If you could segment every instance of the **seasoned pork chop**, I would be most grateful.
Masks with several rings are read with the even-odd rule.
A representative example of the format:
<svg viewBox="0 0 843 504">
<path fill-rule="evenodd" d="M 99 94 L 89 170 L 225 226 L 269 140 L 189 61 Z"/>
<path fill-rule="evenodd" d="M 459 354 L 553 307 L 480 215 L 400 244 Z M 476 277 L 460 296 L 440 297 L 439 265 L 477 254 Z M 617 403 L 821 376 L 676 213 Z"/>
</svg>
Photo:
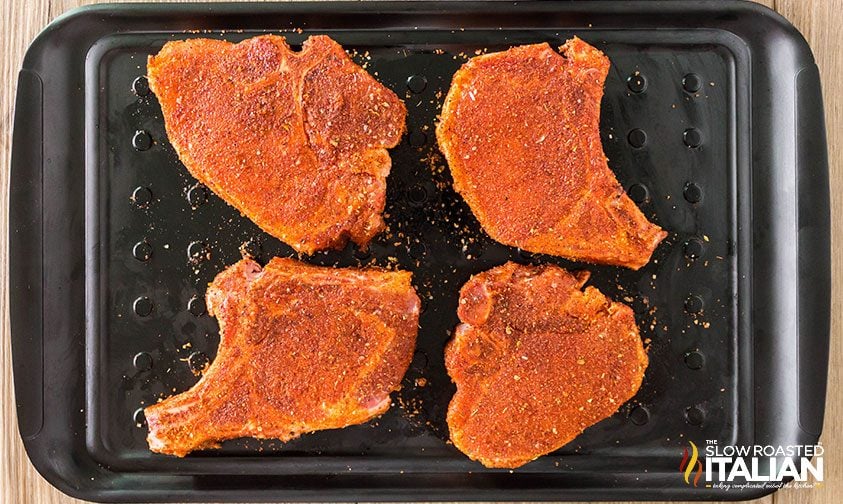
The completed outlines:
<svg viewBox="0 0 843 504">
<path fill-rule="evenodd" d="M 420 302 L 411 284 L 411 273 L 374 270 L 335 269 L 308 265 L 294 260 L 274 258 L 264 269 L 251 260 L 244 259 L 219 274 L 207 290 L 207 310 L 219 320 L 221 340 L 217 356 L 198 383 L 189 390 L 144 409 L 149 428 L 148 443 L 151 450 L 181 457 L 194 450 L 217 447 L 220 441 L 241 437 L 276 438 L 285 441 L 316 430 L 339 428 L 367 421 L 389 409 L 391 392 L 397 390 L 414 352 Z"/>
<path fill-rule="evenodd" d="M 639 389 L 648 362 L 631 309 L 626 305 L 611 301 L 593 287 L 582 288 L 589 276 L 588 272 L 571 273 L 557 266 L 523 266 L 510 262 L 472 277 L 461 289 L 458 312 L 461 322 L 445 352 L 446 369 L 458 388 L 448 408 L 447 420 L 454 445 L 470 457 L 488 467 L 515 468 L 565 445 L 589 426 L 611 415 Z"/>
<path fill-rule="evenodd" d="M 363 248 L 384 226 L 385 184 L 392 163 L 386 149 L 396 146 L 405 130 L 406 108 L 400 99 L 351 60 L 340 45 L 324 35 L 308 38 L 300 52 L 292 52 L 282 36 L 266 35 L 233 44 L 221 40 L 195 39 L 167 43 L 157 55 L 150 57 L 147 68 L 150 86 L 160 101 L 169 140 L 191 174 L 266 231 L 303 253 L 343 246 L 349 238 Z"/>
<path fill-rule="evenodd" d="M 666 234 L 661 228 L 649 222 L 625 193 L 608 166 L 599 135 L 600 104 L 610 61 L 601 52 L 575 37 L 555 52 L 547 43 L 517 47 L 506 51 L 471 58 L 454 76 L 437 129 L 438 143 L 450 166 L 455 188 L 464 198 L 486 232 L 496 241 L 532 252 L 549 254 L 594 263 L 619 265 L 637 269 L 647 263 L 653 251 Z"/>
</svg>

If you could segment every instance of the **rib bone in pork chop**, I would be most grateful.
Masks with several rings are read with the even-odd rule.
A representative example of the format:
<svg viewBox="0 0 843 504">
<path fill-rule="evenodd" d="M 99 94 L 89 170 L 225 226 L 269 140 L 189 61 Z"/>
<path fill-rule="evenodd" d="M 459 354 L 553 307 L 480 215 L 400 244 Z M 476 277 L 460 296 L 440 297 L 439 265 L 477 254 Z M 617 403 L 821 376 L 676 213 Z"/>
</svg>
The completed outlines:
<svg viewBox="0 0 843 504">
<path fill-rule="evenodd" d="M 448 408 L 447 420 L 454 445 L 470 457 L 488 467 L 515 468 L 567 444 L 589 426 L 611 415 L 639 389 L 648 362 L 631 309 L 626 305 L 609 300 L 594 287 L 582 288 L 589 276 L 588 272 L 571 273 L 557 266 L 523 266 L 511 262 L 472 277 L 461 289 L 458 312 L 461 322 L 445 352 L 446 369 L 458 388 Z"/>
<path fill-rule="evenodd" d="M 410 282 L 410 272 L 327 268 L 307 265 L 296 260 L 275 258 L 264 268 L 247 258 L 222 271 L 208 288 L 207 301 L 208 311 L 219 319 L 221 340 L 217 356 L 198 383 L 187 391 L 144 409 L 149 428 L 148 441 L 151 451 L 180 456 L 199 449 L 217 447 L 220 441 L 240 437 L 277 438 L 285 441 L 316 430 L 339 428 L 367 421 L 389 409 L 391 392 L 397 390 L 414 352 L 420 302 Z"/>
<path fill-rule="evenodd" d="M 600 104 L 610 61 L 601 52 L 575 37 L 555 52 L 547 43 L 517 47 L 507 51 L 474 57 L 455 74 L 443 108 L 437 134 L 438 143 L 450 166 L 455 188 L 464 198 L 486 232 L 496 241 L 532 252 L 549 254 L 589 262 L 639 268 L 647 263 L 653 251 L 666 234 L 661 228 L 649 222 L 625 193 L 608 166 L 599 135 Z"/>
<path fill-rule="evenodd" d="M 221 40 L 197 39 L 169 42 L 148 63 L 149 85 L 160 101 L 169 140 L 192 175 L 272 235 L 303 253 L 343 246 L 349 238 L 363 248 L 384 227 L 385 183 L 392 163 L 386 149 L 395 147 L 404 131 L 406 108 L 399 98 L 352 61 L 340 45 L 324 35 L 308 38 L 300 52 L 292 52 L 283 37 L 267 35 L 232 44 Z"/>
</svg>

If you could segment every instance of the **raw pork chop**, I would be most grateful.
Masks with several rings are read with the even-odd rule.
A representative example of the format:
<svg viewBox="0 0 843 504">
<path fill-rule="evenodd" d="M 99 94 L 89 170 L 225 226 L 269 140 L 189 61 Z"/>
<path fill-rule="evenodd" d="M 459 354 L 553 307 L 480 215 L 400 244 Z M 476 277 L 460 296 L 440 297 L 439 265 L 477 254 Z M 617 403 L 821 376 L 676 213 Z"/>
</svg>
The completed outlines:
<svg viewBox="0 0 843 504">
<path fill-rule="evenodd" d="M 151 451 L 180 456 L 199 449 L 218 447 L 220 441 L 241 437 L 276 438 L 285 441 L 316 430 L 339 428 L 367 421 L 389 409 L 391 392 L 398 389 L 414 352 L 420 302 L 411 284 L 410 272 L 327 268 L 308 265 L 291 259 L 272 259 L 264 269 L 247 258 L 221 272 L 207 290 L 207 310 L 219 320 L 221 341 L 216 358 L 197 384 L 187 391 L 144 409 L 149 428 L 148 441 Z"/>
<path fill-rule="evenodd" d="M 301 52 L 292 52 L 283 37 L 267 35 L 232 44 L 221 40 L 198 39 L 170 42 L 147 63 L 150 86 L 160 101 L 169 140 L 192 175 L 272 235 L 303 253 L 343 246 L 349 238 L 363 248 L 384 226 L 385 184 L 392 163 L 386 149 L 397 145 L 405 129 L 406 108 L 399 98 L 352 61 L 341 46 L 326 36 L 313 36 L 304 43 Z"/>
<path fill-rule="evenodd" d="M 631 309 L 626 305 L 611 301 L 593 287 L 582 288 L 589 276 L 588 272 L 571 273 L 557 266 L 523 266 L 510 262 L 472 277 L 461 289 L 458 312 L 461 322 L 446 349 L 445 358 L 447 371 L 458 387 L 450 404 L 447 416 L 451 439 L 458 449 L 488 467 L 515 468 L 565 445 L 589 426 L 611 415 L 639 389 L 648 362 Z"/>
<path fill-rule="evenodd" d="M 437 129 L 438 143 L 450 166 L 455 188 L 464 198 L 486 232 L 496 241 L 532 252 L 549 254 L 589 262 L 639 268 L 647 263 L 653 251 L 666 234 L 661 228 L 649 222 L 625 193 L 608 166 L 599 135 L 600 104 L 610 61 L 601 52 L 575 37 L 555 52 L 547 43 L 517 47 L 506 51 L 471 58 L 454 76 Z"/>
</svg>

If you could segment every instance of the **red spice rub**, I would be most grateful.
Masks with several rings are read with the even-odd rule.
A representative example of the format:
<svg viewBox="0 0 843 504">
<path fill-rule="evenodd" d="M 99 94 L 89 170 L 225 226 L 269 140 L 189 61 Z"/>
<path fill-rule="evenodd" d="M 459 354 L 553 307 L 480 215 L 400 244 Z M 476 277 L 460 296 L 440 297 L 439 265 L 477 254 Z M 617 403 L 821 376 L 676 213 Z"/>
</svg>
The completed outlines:
<svg viewBox="0 0 843 504">
<path fill-rule="evenodd" d="M 406 108 L 400 99 L 351 60 L 340 45 L 324 35 L 309 38 L 298 53 L 291 51 L 283 37 L 269 35 L 252 38 L 235 45 L 221 40 L 198 39 L 170 42 L 148 61 L 149 82 L 161 105 L 169 139 L 191 174 L 273 236 L 304 253 L 330 248 L 342 248 L 349 238 L 363 248 L 384 227 L 385 185 L 392 164 L 386 149 L 396 146 L 405 130 Z"/>
<path fill-rule="evenodd" d="M 245 258 L 218 275 L 207 292 L 208 311 L 219 319 L 221 340 L 217 356 L 198 383 L 187 391 L 144 409 L 149 428 L 148 441 L 150 450 L 181 457 L 194 450 L 217 447 L 220 441 L 240 437 L 275 438 L 285 441 L 316 430 L 339 428 L 367 421 L 389 409 L 391 392 L 398 389 L 414 353 L 420 302 L 411 284 L 410 272 L 373 270 L 337 269 L 312 266 L 290 259 L 273 259 L 262 271 L 258 264 Z"/>
<path fill-rule="evenodd" d="M 461 289 L 458 312 L 461 322 L 445 352 L 446 369 L 458 388 L 448 408 L 447 420 L 454 445 L 470 457 L 488 467 L 515 468 L 565 445 L 589 426 L 611 415 L 639 389 L 648 361 L 631 309 L 624 304 L 611 301 L 593 287 L 582 288 L 589 276 L 588 272 L 571 273 L 555 265 L 523 266 L 510 262 L 472 277 Z"/>
<path fill-rule="evenodd" d="M 532 252 L 550 254 L 593 263 L 620 265 L 636 269 L 646 264 L 656 246 L 667 234 L 659 227 L 649 222 L 625 193 L 608 166 L 599 135 L 600 104 L 610 61 L 600 51 L 574 37 L 556 52 L 546 43 L 516 47 L 506 51 L 471 58 L 455 75 L 442 111 L 441 121 L 437 128 L 438 143 L 450 166 L 455 188 L 464 198 L 487 233 L 497 241 Z"/>
</svg>

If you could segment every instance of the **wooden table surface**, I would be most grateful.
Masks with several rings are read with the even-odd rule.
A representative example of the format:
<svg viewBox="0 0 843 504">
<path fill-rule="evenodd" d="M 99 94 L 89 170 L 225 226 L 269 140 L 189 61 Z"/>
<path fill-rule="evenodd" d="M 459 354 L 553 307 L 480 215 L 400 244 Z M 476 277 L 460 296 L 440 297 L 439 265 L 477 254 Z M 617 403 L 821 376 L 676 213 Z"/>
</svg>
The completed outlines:
<svg viewBox="0 0 843 504">
<path fill-rule="evenodd" d="M 833 282 L 831 359 L 824 433 L 821 439 L 825 447 L 825 483 L 819 488 L 780 491 L 759 501 L 765 503 L 834 503 L 843 501 L 843 350 L 841 338 L 843 303 L 843 253 L 838 249 L 843 231 L 843 37 L 840 17 L 843 12 L 843 0 L 766 0 L 762 2 L 784 15 L 804 34 L 813 49 L 822 76 L 828 136 L 832 203 L 832 266 Z M 52 19 L 69 9 L 90 2 L 75 0 L 0 0 L 3 39 L 0 43 L 0 107 L 0 193 L 3 199 L 0 209 L 0 315 L 0 403 L 2 410 L 0 430 L 0 504 L 23 503 L 45 504 L 79 502 L 60 493 L 42 479 L 29 462 L 17 432 L 10 353 L 7 274 L 8 268 L 8 191 L 11 130 L 17 74 L 25 49 L 40 30 Z"/>
</svg>

